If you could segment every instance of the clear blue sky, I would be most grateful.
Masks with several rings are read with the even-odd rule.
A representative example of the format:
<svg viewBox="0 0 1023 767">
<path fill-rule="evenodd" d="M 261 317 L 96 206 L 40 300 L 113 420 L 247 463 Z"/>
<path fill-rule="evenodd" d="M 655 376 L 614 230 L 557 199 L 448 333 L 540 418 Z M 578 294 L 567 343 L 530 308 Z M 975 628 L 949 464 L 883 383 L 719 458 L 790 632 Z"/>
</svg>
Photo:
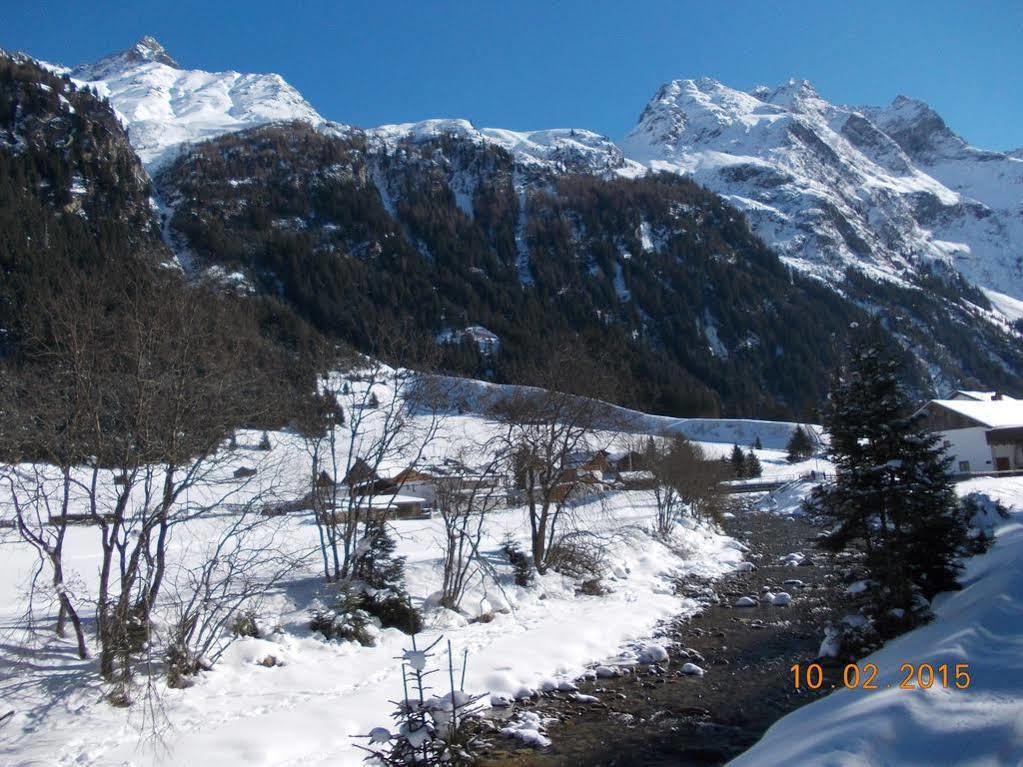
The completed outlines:
<svg viewBox="0 0 1023 767">
<path fill-rule="evenodd" d="M 810 79 L 826 99 L 847 104 L 884 104 L 900 93 L 927 100 L 959 134 L 978 146 L 1002 150 L 1023 146 L 1023 2 L 960 2 L 901 0 L 798 3 L 780 0 L 677 2 L 490 2 L 479 0 L 452 2 L 267 0 L 141 3 L 1 0 L 0 46 L 71 65 L 127 47 L 144 34 L 154 34 L 185 67 L 279 72 L 327 118 L 362 126 L 439 117 L 466 117 L 478 125 L 514 128 L 586 127 L 619 139 L 635 122 L 644 105 L 664 80 L 709 75 L 737 88 L 777 84 L 793 77 Z"/>
</svg>

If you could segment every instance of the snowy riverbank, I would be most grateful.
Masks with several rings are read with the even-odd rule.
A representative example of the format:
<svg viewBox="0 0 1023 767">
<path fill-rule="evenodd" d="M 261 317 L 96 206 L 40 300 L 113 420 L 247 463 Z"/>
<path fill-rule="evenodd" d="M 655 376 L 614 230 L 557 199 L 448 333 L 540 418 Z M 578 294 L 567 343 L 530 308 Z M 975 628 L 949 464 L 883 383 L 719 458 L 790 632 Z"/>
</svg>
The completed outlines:
<svg viewBox="0 0 1023 767">
<path fill-rule="evenodd" d="M 749 751 L 730 763 L 736 767 L 772 767 L 779 764 L 824 765 L 831 767 L 970 765 L 1017 765 L 1023 761 L 1023 478 L 980 478 L 959 484 L 960 495 L 978 491 L 1012 508 L 1012 515 L 998 526 L 996 543 L 988 553 L 970 560 L 963 578 L 964 590 L 941 595 L 934 602 L 935 621 L 894 640 L 861 662 L 878 666 L 877 691 L 840 690 L 783 718 Z M 946 689 L 939 683 L 929 689 L 899 690 L 902 663 L 939 665 L 967 663 L 971 681 L 968 689 Z"/>
<path fill-rule="evenodd" d="M 0 750 L 0 760 L 11 765 L 113 765 L 154 763 L 166 747 L 166 763 L 236 765 L 358 765 L 363 757 L 352 737 L 388 721 L 392 700 L 400 694 L 400 672 L 396 659 L 409 640 L 394 628 L 381 631 L 376 648 L 321 640 L 309 632 L 307 610 L 322 589 L 314 567 L 290 579 L 261 611 L 284 630 L 270 639 L 240 639 L 192 689 L 161 691 L 163 742 L 140 741 L 139 732 L 149 729 L 143 710 L 116 709 L 105 703 L 91 663 L 74 660 L 70 646 L 52 641 L 3 665 L 2 704 L 15 712 Z M 576 510 L 576 517 L 611 541 L 609 595 L 577 596 L 573 582 L 552 574 L 526 589 L 514 586 L 508 566 L 499 563 L 500 583 L 476 589 L 465 601 L 470 611 L 485 598 L 498 611 L 491 622 L 469 623 L 449 612 L 429 611 L 426 642 L 441 633 L 451 639 L 457 652 L 470 650 L 466 689 L 514 695 L 543 686 L 544 681 L 577 677 L 589 665 L 647 636 L 660 620 L 696 607 L 696 603 L 673 594 L 673 578 L 685 571 L 711 577 L 733 568 L 743 555 L 731 539 L 697 524 L 685 532 L 681 549 L 673 551 L 642 532 L 654 511 L 643 493 L 622 493 Z M 418 602 L 439 588 L 440 564 L 437 554 L 440 520 L 406 520 L 393 523 L 400 554 L 407 557 L 407 587 Z M 9 628 L 17 617 L 19 591 L 33 562 L 24 551 L 8 545 L 2 563 L 4 622 Z M 524 543 L 527 529 L 521 508 L 495 513 L 485 540 L 486 552 L 497 564 L 499 543 L 509 534 Z M 91 530 L 77 529 L 72 532 L 68 557 L 81 579 L 87 579 L 94 563 L 86 543 Z M 314 546 L 315 527 L 309 519 L 293 519 L 284 531 L 295 547 Z M 256 663 L 271 654 L 284 665 L 266 668 Z"/>
</svg>

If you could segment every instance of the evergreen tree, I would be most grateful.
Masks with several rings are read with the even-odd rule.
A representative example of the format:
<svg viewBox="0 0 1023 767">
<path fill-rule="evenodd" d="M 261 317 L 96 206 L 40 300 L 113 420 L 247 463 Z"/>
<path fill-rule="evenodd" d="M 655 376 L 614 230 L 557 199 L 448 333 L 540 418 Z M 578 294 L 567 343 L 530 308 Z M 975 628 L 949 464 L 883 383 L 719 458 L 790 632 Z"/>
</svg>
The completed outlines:
<svg viewBox="0 0 1023 767">
<path fill-rule="evenodd" d="M 272 447 L 268 432 L 264 431 L 262 434 L 261 439 L 259 445 L 259 449 L 264 451 L 268 451 L 272 449 Z"/>
<path fill-rule="evenodd" d="M 762 450 L 763 446 L 759 435 L 757 435 L 755 439 L 752 447 L 756 450 Z"/>
<path fill-rule="evenodd" d="M 745 460 L 745 473 L 748 478 L 757 478 L 761 477 L 763 472 L 761 462 L 752 449 L 747 454 Z"/>
<path fill-rule="evenodd" d="M 746 478 L 747 474 L 746 469 L 746 460 L 744 454 L 739 446 L 735 443 L 730 459 L 730 463 L 733 475 L 739 479 Z"/>
<path fill-rule="evenodd" d="M 813 454 L 814 448 L 813 444 L 808 434 L 801 426 L 797 426 L 790 439 L 787 446 L 788 454 L 787 458 L 790 463 L 798 462 L 809 457 Z"/>
<path fill-rule="evenodd" d="M 812 504 L 832 522 L 833 529 L 825 544 L 837 551 L 852 546 L 862 547 L 870 577 L 880 585 L 873 593 L 876 608 L 900 607 L 909 614 L 918 593 L 928 598 L 941 591 L 954 588 L 961 565 L 958 559 L 971 549 L 966 515 L 957 500 L 949 472 L 950 459 L 943 454 L 946 446 L 938 435 L 923 430 L 913 406 L 898 380 L 898 361 L 885 347 L 877 328 L 872 326 L 857 340 L 845 365 L 835 374 L 824 422 L 830 437 L 829 456 L 836 466 L 836 482 L 816 490 Z"/>
<path fill-rule="evenodd" d="M 368 586 L 374 589 L 385 589 L 404 595 L 404 557 L 394 556 L 396 545 L 388 530 L 386 522 L 380 518 L 366 521 L 363 542 L 364 551 L 356 567 L 355 575 Z"/>
<path fill-rule="evenodd" d="M 362 608 L 379 619 L 383 627 L 395 627 L 407 633 L 415 633 L 422 629 L 422 619 L 418 610 L 412 607 L 404 582 L 405 557 L 395 557 L 396 545 L 389 532 L 386 521 L 382 519 L 371 519 L 366 521 L 361 545 L 363 552 L 355 566 L 353 578 L 361 582 L 364 589 Z"/>
</svg>

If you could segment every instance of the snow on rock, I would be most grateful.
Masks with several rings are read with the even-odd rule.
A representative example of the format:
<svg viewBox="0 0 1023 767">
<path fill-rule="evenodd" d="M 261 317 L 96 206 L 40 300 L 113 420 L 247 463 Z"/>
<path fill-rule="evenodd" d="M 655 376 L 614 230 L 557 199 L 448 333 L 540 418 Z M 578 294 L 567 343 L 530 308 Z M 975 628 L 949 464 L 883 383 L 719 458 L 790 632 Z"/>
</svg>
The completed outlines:
<svg viewBox="0 0 1023 767">
<path fill-rule="evenodd" d="M 648 665 L 667 661 L 669 657 L 667 650 L 661 644 L 651 643 L 642 646 L 637 655 L 637 661 L 641 664 Z"/>
<path fill-rule="evenodd" d="M 704 669 L 692 662 L 688 662 L 682 665 L 681 671 L 683 674 L 688 675 L 702 676 L 706 673 Z"/>
<path fill-rule="evenodd" d="M 490 705 L 495 708 L 507 708 L 512 706 L 515 702 L 512 696 L 502 693 L 492 693 L 489 699 Z"/>
<path fill-rule="evenodd" d="M 869 589 L 869 581 L 865 580 L 857 580 L 850 584 L 846 589 L 846 593 L 850 595 L 858 595 L 863 593 Z"/>
<path fill-rule="evenodd" d="M 818 653 L 818 657 L 823 658 L 831 658 L 838 657 L 841 650 L 841 631 L 837 628 L 829 625 L 825 630 L 825 635 L 819 647 Z"/>
<path fill-rule="evenodd" d="M 597 667 L 593 670 L 598 679 L 603 679 L 614 678 L 620 675 L 617 669 L 609 666 L 602 665 Z"/>
<path fill-rule="evenodd" d="M 748 596 L 742 596 L 735 601 L 734 606 L 739 607 L 755 607 L 759 604 L 758 600 L 754 597 Z"/>
<path fill-rule="evenodd" d="M 808 560 L 802 552 L 793 552 L 779 558 L 781 564 L 788 566 L 799 566 Z"/>
<path fill-rule="evenodd" d="M 748 561 L 744 561 L 739 563 L 735 568 L 737 572 L 750 572 L 756 569 L 756 567 L 753 563 Z"/>
<path fill-rule="evenodd" d="M 786 606 L 790 604 L 792 600 L 792 598 L 790 594 L 786 592 L 780 592 L 773 595 L 771 603 L 776 606 Z"/>
<path fill-rule="evenodd" d="M 501 735 L 521 741 L 527 745 L 537 748 L 545 748 L 551 744 L 550 738 L 545 737 L 543 724 L 539 714 L 532 711 L 522 711 L 514 722 L 498 730 Z"/>
<path fill-rule="evenodd" d="M 797 579 L 787 579 L 783 581 L 783 585 L 792 588 L 802 589 L 805 585 L 804 581 Z"/>
</svg>

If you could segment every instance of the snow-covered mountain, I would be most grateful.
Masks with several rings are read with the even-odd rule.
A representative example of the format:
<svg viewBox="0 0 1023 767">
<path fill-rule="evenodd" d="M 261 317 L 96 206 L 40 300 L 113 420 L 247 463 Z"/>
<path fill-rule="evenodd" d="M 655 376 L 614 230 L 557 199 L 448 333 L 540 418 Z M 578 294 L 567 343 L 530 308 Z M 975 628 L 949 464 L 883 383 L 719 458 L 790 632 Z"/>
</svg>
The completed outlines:
<svg viewBox="0 0 1023 767">
<path fill-rule="evenodd" d="M 372 128 L 364 132 L 370 147 L 390 155 L 403 143 L 423 143 L 443 136 L 463 144 L 496 146 L 511 153 L 526 182 L 531 171 L 635 177 L 651 169 L 689 175 L 745 211 L 756 233 L 776 249 L 789 264 L 831 282 L 839 282 L 850 265 L 873 277 L 905 282 L 929 262 L 947 265 L 984 289 L 996 307 L 1012 321 L 1023 312 L 1023 190 L 1022 154 L 977 150 L 951 131 L 939 115 L 922 102 L 899 96 L 890 106 L 854 108 L 827 103 L 806 80 L 745 93 L 706 78 L 674 81 L 663 86 L 646 107 L 637 126 L 619 143 L 584 128 L 524 131 L 477 127 L 463 119 L 441 119 Z M 187 144 L 272 122 L 299 121 L 327 130 L 354 130 L 327 121 L 292 87 L 276 74 L 213 73 L 183 69 L 155 39 L 146 36 L 132 48 L 68 72 L 109 99 L 128 128 L 132 143 L 151 172 L 167 164 Z"/>
<path fill-rule="evenodd" d="M 538 198 L 555 190 L 557 177 L 580 173 L 611 182 L 659 171 L 689 176 L 744 211 L 752 228 L 789 266 L 819 278 L 847 298 L 871 310 L 895 311 L 892 322 L 906 348 L 918 348 L 908 324 L 933 337 L 938 324 L 968 328 L 976 337 L 979 323 L 1018 338 L 1018 321 L 1023 318 L 1023 150 L 1003 154 L 976 149 L 956 135 L 928 105 L 901 96 L 887 107 L 848 107 L 828 103 L 805 80 L 744 93 L 710 79 L 672 81 L 663 86 L 646 107 L 636 127 L 620 142 L 581 128 L 525 131 L 477 127 L 465 119 L 443 119 L 359 129 L 326 120 L 279 76 L 184 70 L 155 39 L 147 37 L 128 50 L 64 72 L 109 98 L 150 174 L 156 177 L 196 143 L 274 123 L 306 123 L 322 134 L 342 138 L 346 151 L 365 158 L 365 176 L 375 188 L 388 216 L 396 216 L 398 199 L 409 194 L 409 178 L 434 175 L 470 221 L 482 196 L 489 211 L 499 183 L 513 190 L 518 217 L 513 225 L 520 283 L 531 286 L 538 264 L 530 264 L 527 221 Z M 933 374 L 950 367 L 936 348 L 920 355 Z M 252 132 L 238 136 L 240 153 L 262 151 L 248 144 Z M 849 268 L 867 277 L 867 284 L 851 284 Z M 956 281 L 959 274 L 982 288 L 988 300 L 968 284 Z M 328 169 L 309 167 L 302 171 L 316 178 Z M 373 243 L 350 243 L 356 253 Z M 996 358 L 989 344 L 981 356 Z"/>
<path fill-rule="evenodd" d="M 268 123 L 297 120 L 320 126 L 325 121 L 298 91 L 277 74 L 242 74 L 232 71 L 215 73 L 183 69 L 153 37 L 145 36 L 130 49 L 105 57 L 97 62 L 65 71 L 77 82 L 96 89 L 99 96 L 108 98 L 119 116 L 128 128 L 131 141 L 143 162 L 150 171 L 174 159 L 183 145 Z"/>
<path fill-rule="evenodd" d="M 987 290 L 1023 299 L 1023 161 L 1016 155 L 978 150 L 953 133 L 934 111 L 921 102 L 901 97 L 883 108 L 853 108 L 827 103 L 807 81 L 793 81 L 774 89 L 760 87 L 747 94 L 708 78 L 670 81 L 659 90 L 621 145 L 625 155 L 655 169 L 687 174 L 744 210 L 756 232 L 793 265 L 830 280 L 839 278 L 852 265 L 870 274 L 896 280 L 927 262 L 945 263 Z"/>
<path fill-rule="evenodd" d="M 583 129 L 556 129 L 529 131 L 516 131 L 498 128 L 477 128 L 466 119 L 436 119 L 412 123 L 379 126 L 366 131 L 366 135 L 372 143 L 391 151 L 401 142 L 421 143 L 445 136 L 481 145 L 486 144 L 499 147 L 511 154 L 522 168 L 548 170 L 555 172 L 634 176 L 646 172 L 644 165 L 628 159 L 611 138 Z"/>
</svg>

